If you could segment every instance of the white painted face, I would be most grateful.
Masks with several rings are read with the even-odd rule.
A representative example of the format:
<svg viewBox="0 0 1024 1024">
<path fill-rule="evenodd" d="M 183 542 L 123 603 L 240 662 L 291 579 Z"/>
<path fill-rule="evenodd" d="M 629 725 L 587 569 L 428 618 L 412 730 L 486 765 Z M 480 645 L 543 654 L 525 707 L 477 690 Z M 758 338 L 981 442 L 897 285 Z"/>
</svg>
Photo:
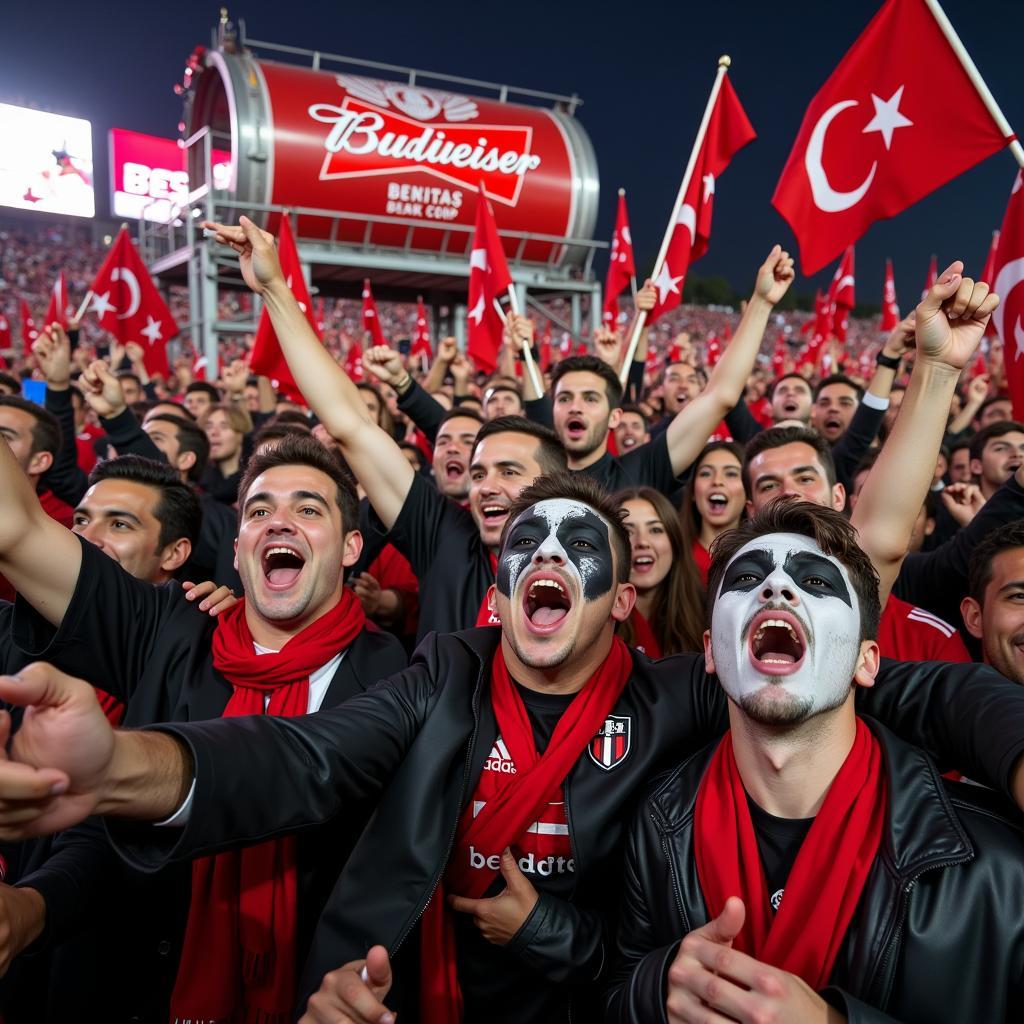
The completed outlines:
<svg viewBox="0 0 1024 1024">
<path fill-rule="evenodd" d="M 750 717 L 765 724 L 794 724 L 841 705 L 849 694 L 860 651 L 861 618 L 858 599 L 847 569 L 836 559 L 823 553 L 811 538 L 795 534 L 767 534 L 748 543 L 730 560 L 717 593 L 712 615 L 711 646 L 717 676 L 729 697 Z"/>
</svg>

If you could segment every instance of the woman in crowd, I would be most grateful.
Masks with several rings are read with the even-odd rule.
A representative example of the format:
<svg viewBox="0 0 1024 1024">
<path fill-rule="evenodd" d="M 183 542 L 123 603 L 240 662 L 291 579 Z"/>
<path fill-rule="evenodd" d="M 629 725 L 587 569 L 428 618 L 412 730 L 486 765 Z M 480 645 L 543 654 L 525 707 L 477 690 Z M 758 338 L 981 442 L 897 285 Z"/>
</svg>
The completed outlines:
<svg viewBox="0 0 1024 1024">
<path fill-rule="evenodd" d="M 236 501 L 243 460 L 243 449 L 246 437 L 252 432 L 253 426 L 248 412 L 240 406 L 221 404 L 212 406 L 206 417 L 204 426 L 210 446 L 210 456 L 209 465 L 201 481 L 202 488 L 217 500 L 230 505 Z"/>
<path fill-rule="evenodd" d="M 642 487 L 620 490 L 613 499 L 625 515 L 623 522 L 631 537 L 632 553 L 630 579 L 637 591 L 636 605 L 629 619 L 620 625 L 619 633 L 627 644 L 638 648 L 653 659 L 686 651 L 702 651 L 703 617 L 703 588 L 680 529 L 678 514 L 668 499 L 654 489 Z"/>
<path fill-rule="evenodd" d="M 686 550 L 690 552 L 698 570 L 702 584 L 706 586 L 711 544 L 721 534 L 738 526 L 743 516 L 746 499 L 742 476 L 743 447 L 735 442 L 715 441 L 706 445 L 695 462 L 693 472 L 684 489 L 679 517 Z"/>
</svg>

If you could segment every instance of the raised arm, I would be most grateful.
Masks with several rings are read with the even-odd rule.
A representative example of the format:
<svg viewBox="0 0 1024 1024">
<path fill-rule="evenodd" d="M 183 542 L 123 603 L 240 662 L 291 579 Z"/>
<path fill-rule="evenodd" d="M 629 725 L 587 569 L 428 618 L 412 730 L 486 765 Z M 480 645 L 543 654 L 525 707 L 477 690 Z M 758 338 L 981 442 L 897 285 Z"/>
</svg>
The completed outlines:
<svg viewBox="0 0 1024 1024">
<path fill-rule="evenodd" d="M 932 482 L 937 455 L 945 430 L 949 408 L 959 375 L 976 350 L 990 316 L 999 301 L 985 283 L 963 277 L 963 262 L 955 261 L 945 271 L 916 310 L 915 326 L 917 358 L 899 416 L 860 494 L 851 521 L 858 530 L 860 547 L 868 553 L 880 577 L 880 595 L 884 605 L 907 551 L 913 527 Z"/>
<path fill-rule="evenodd" d="M 757 356 L 769 316 L 775 304 L 784 296 L 795 276 L 792 257 L 777 244 L 758 272 L 755 288 L 734 336 L 711 374 L 706 388 L 677 414 L 667 428 L 666 435 L 673 471 L 678 476 L 693 462 L 721 420 L 739 401 Z"/>
<path fill-rule="evenodd" d="M 270 233 L 261 230 L 245 216 L 237 228 L 205 221 L 203 226 L 216 233 L 217 240 L 232 247 L 238 255 L 243 278 L 252 290 L 263 297 L 283 353 L 299 389 L 328 432 L 339 442 L 344 456 L 387 529 L 397 520 L 415 473 L 394 440 L 371 419 L 354 383 L 320 343 L 284 279 Z"/>
</svg>

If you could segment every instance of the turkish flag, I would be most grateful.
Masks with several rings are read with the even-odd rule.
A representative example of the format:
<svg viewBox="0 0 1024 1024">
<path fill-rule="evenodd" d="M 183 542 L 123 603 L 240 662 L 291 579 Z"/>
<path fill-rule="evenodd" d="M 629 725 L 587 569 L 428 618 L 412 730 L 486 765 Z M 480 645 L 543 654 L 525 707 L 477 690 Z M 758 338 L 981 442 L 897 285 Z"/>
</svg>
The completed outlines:
<svg viewBox="0 0 1024 1024">
<path fill-rule="evenodd" d="M 664 313 L 677 307 L 682 302 L 682 289 L 689 264 L 707 252 L 710 235 L 716 181 L 738 151 L 753 140 L 756 135 L 726 74 L 721 81 L 721 86 L 709 119 L 705 136 L 693 168 L 683 203 L 677 216 L 665 258 L 653 283 L 658 291 L 657 305 L 647 316 L 647 323 L 652 324 Z"/>
<path fill-rule="evenodd" d="M 933 254 L 930 258 L 929 266 L 924 287 L 921 294 L 921 302 L 925 299 L 929 292 L 936 282 L 937 278 L 937 257 Z"/>
<path fill-rule="evenodd" d="M 362 298 L 362 324 L 364 333 L 368 333 L 373 346 L 387 345 L 380 322 L 378 311 L 371 289 L 370 279 L 366 278 L 363 283 Z M 361 359 L 361 346 L 360 348 L 360 361 Z"/>
<path fill-rule="evenodd" d="M 893 267 L 891 259 L 886 259 L 884 284 L 883 289 L 882 315 L 880 327 L 882 331 L 890 331 L 896 327 L 900 320 L 900 315 L 896 297 Z"/>
<path fill-rule="evenodd" d="M 721 356 L 721 344 L 716 333 L 708 337 L 706 344 L 705 359 L 705 365 L 707 370 L 713 369 L 717 364 Z M 670 355 L 669 360 L 670 363 L 674 361 L 673 355 Z"/>
<path fill-rule="evenodd" d="M 91 286 L 92 300 L 90 311 L 96 313 L 101 326 L 122 343 L 136 342 L 143 347 L 145 368 L 151 374 L 167 377 L 170 372 L 165 343 L 178 334 L 179 329 L 129 236 L 126 228 L 122 227 Z"/>
<path fill-rule="evenodd" d="M 8 350 L 12 348 L 11 328 L 9 319 L 4 312 L 0 311 L 0 350 Z"/>
<path fill-rule="evenodd" d="M 503 322 L 495 307 L 495 300 L 506 293 L 512 281 L 489 202 L 483 194 L 482 185 L 478 201 L 474 236 L 471 249 L 467 323 L 468 331 L 467 353 L 481 372 L 491 374 L 496 370 L 498 354 L 502 340 Z"/>
<path fill-rule="evenodd" d="M 841 341 L 845 341 L 849 322 L 849 314 L 855 304 L 855 296 L 854 246 L 850 245 L 846 250 L 841 261 L 836 270 L 829 288 L 828 299 L 830 304 L 833 334 Z"/>
<path fill-rule="evenodd" d="M 986 261 L 980 280 L 991 286 L 995 276 L 995 259 L 1001 232 L 997 230 L 992 233 L 992 237 Z M 984 332 L 985 337 L 996 337 L 995 316 L 989 319 Z"/>
<path fill-rule="evenodd" d="M 816 293 L 815 300 L 815 315 L 810 343 L 808 349 L 820 344 L 832 333 L 833 305 L 828 295 L 819 289 Z"/>
<path fill-rule="evenodd" d="M 550 368 L 552 361 L 552 321 L 548 318 L 539 349 L 539 363 L 541 372 L 544 373 Z M 517 359 L 517 367 L 519 362 Z"/>
<path fill-rule="evenodd" d="M 1024 172 L 1017 172 L 1002 225 L 994 262 L 994 282 L 991 289 L 1000 296 L 1000 303 L 993 315 L 997 333 L 1004 345 L 1004 366 L 1015 419 L 1020 420 L 1024 415 Z"/>
<path fill-rule="evenodd" d="M 69 321 L 69 306 L 65 279 L 63 270 L 61 270 L 52 290 L 50 299 L 45 318 L 44 324 L 59 323 L 61 327 L 67 330 Z"/>
<path fill-rule="evenodd" d="M 208 366 L 208 360 L 205 355 L 201 355 L 197 354 L 193 364 L 192 372 L 194 380 L 204 382 L 210 379 L 216 379 L 219 375 L 219 365 L 215 367 L 215 371 L 209 379 L 207 374 Z"/>
<path fill-rule="evenodd" d="M 349 346 L 343 366 L 350 379 L 356 382 L 362 381 L 364 377 L 364 372 L 362 354 L 363 354 L 362 345 L 357 341 L 353 341 Z"/>
<path fill-rule="evenodd" d="M 250 368 L 253 373 L 268 377 L 276 389 L 295 399 L 301 399 L 302 395 L 288 367 L 272 324 L 268 310 L 264 304 L 259 321 L 250 359 Z M 302 270 L 289 216 L 286 212 L 281 219 L 277 242 L 279 263 L 287 284 L 314 332 L 319 337 L 313 315 L 310 295 Z"/>
<path fill-rule="evenodd" d="M 425 366 L 432 359 L 433 355 L 428 319 L 422 297 L 420 295 L 417 300 L 417 308 L 416 329 L 410 353 L 413 357 L 420 357 Z"/>
<path fill-rule="evenodd" d="M 810 104 L 771 201 L 799 238 L 802 272 L 814 274 L 863 234 L 873 222 L 893 216 L 1013 141 L 1000 132 L 924 0 L 887 0 Z"/>
<path fill-rule="evenodd" d="M 38 338 L 39 332 L 26 300 L 23 298 L 19 300 L 19 310 L 21 322 L 21 329 L 24 355 L 28 356 L 31 355 L 32 347 L 33 342 Z"/>
<path fill-rule="evenodd" d="M 614 328 L 618 321 L 618 297 L 636 276 L 635 263 L 624 190 L 619 190 L 615 229 L 611 245 L 610 258 L 605 287 L 605 298 L 603 310 L 603 321 Z"/>
</svg>

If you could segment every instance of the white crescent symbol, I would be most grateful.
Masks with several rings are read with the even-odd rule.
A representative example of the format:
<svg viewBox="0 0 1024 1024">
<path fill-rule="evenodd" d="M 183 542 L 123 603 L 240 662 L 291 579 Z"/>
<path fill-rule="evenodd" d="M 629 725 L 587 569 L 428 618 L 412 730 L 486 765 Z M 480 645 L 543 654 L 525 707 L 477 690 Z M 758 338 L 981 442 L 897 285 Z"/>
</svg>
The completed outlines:
<svg viewBox="0 0 1024 1024">
<path fill-rule="evenodd" d="M 130 297 L 130 308 L 126 313 L 117 313 L 117 318 L 121 320 L 127 319 L 135 315 L 140 305 L 141 299 L 141 293 L 138 280 L 133 271 L 128 268 L 116 267 L 111 274 L 111 281 L 123 280 L 129 289 Z"/>
<path fill-rule="evenodd" d="M 681 208 L 677 219 L 677 223 L 685 226 L 689 231 L 691 238 L 691 245 L 695 241 L 696 225 L 696 212 L 693 206 L 689 204 L 684 204 Z"/>
<path fill-rule="evenodd" d="M 873 162 L 871 169 L 866 178 L 858 188 L 849 192 L 840 192 L 833 189 L 828 180 L 822 162 L 822 158 L 826 132 L 832 120 L 843 110 L 858 105 L 856 100 L 845 100 L 837 103 L 826 110 L 813 129 L 805 154 L 805 166 L 811 186 L 812 196 L 816 206 L 823 211 L 831 213 L 843 211 L 852 207 L 862 199 L 871 185 L 877 169 L 877 161 Z"/>
<path fill-rule="evenodd" d="M 997 277 L 992 290 L 1000 296 L 1000 303 L 993 315 L 997 332 L 1004 344 L 1008 342 L 1005 320 L 1009 304 L 1008 300 L 1011 292 L 1024 278 L 1024 256 L 1008 262 L 1001 270 Z M 1018 332 L 1020 321 L 1018 320 Z"/>
<path fill-rule="evenodd" d="M 853 275 L 846 275 L 840 279 L 835 290 L 837 295 L 841 291 L 848 285 L 851 287 L 855 287 L 855 279 Z"/>
</svg>

